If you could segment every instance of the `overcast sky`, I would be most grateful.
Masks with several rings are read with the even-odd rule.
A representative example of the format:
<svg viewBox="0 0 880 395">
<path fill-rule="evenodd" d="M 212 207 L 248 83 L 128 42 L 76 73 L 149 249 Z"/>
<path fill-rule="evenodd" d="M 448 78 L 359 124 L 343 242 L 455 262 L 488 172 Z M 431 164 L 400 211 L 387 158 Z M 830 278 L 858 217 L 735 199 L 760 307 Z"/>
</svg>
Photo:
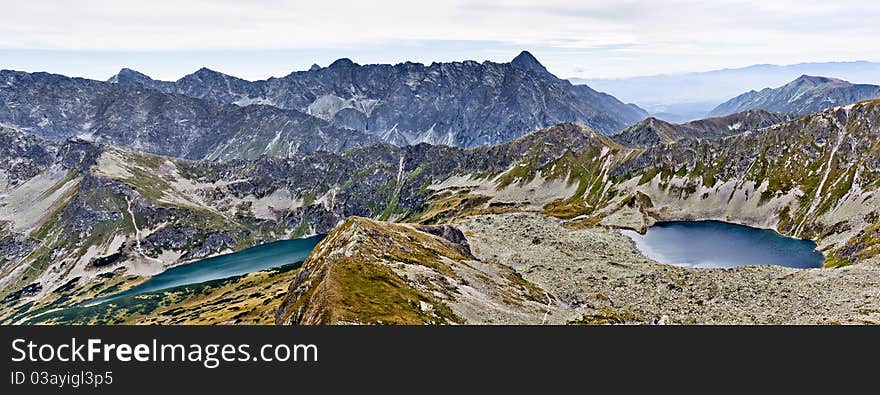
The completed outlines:
<svg viewBox="0 0 880 395">
<path fill-rule="evenodd" d="M 818 61 L 880 60 L 880 0 L 752 0 L 672 1 L 513 0 L 353 1 L 331 0 L 286 1 L 278 0 L 75 0 L 0 0 L 0 68 L 50 72 L 105 79 L 122 67 L 130 67 L 162 79 L 176 79 L 203 66 L 254 80 L 284 75 L 316 63 L 325 66 L 338 57 L 348 57 L 359 63 L 394 63 L 409 60 L 425 63 L 466 59 L 508 61 L 522 49 L 529 49 L 550 71 L 562 77 L 617 77 L 707 70 L 763 63 L 784 64 Z"/>
</svg>

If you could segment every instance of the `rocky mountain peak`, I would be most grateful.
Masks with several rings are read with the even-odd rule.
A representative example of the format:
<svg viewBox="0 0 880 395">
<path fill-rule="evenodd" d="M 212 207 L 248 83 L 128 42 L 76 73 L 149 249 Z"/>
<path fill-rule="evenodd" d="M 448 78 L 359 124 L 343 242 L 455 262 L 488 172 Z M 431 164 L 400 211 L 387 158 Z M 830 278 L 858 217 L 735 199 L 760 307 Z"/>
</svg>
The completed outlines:
<svg viewBox="0 0 880 395">
<path fill-rule="evenodd" d="M 802 85 L 807 84 L 815 86 L 823 84 L 836 82 L 839 83 L 845 83 L 845 81 L 838 79 L 826 77 L 818 76 L 812 76 L 804 74 L 799 77 L 789 84 L 796 85 Z"/>
<path fill-rule="evenodd" d="M 128 68 L 122 68 L 117 74 L 108 79 L 108 82 L 113 83 L 121 83 L 134 82 L 151 81 L 152 79 L 147 75 L 132 69 Z"/>
<path fill-rule="evenodd" d="M 658 118 L 652 116 L 647 118 L 643 121 L 638 124 L 652 125 L 650 126 L 652 126 L 656 124 L 665 125 L 669 125 L 670 123 Z"/>
<path fill-rule="evenodd" d="M 330 69 L 349 68 L 357 66 L 358 65 L 351 60 L 352 59 L 346 58 L 341 58 L 331 63 L 329 67 Z"/>
<path fill-rule="evenodd" d="M 321 68 L 318 64 L 314 64 L 307 70 L 313 72 L 321 69 Z"/>
<path fill-rule="evenodd" d="M 518 55 L 511 61 L 511 65 L 521 69 L 539 72 L 547 72 L 546 68 L 528 51 L 523 51 Z"/>
<path fill-rule="evenodd" d="M 202 79 L 206 79 L 220 77 L 222 78 L 225 74 L 208 68 L 206 67 L 202 67 L 193 73 L 183 77 L 181 80 L 194 79 L 192 78 Z"/>
</svg>

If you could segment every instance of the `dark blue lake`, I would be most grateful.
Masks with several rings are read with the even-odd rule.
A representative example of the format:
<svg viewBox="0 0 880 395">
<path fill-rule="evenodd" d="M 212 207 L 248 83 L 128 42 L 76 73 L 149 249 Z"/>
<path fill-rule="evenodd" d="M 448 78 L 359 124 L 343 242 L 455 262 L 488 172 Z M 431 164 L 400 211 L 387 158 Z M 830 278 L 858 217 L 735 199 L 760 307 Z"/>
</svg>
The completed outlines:
<svg viewBox="0 0 880 395">
<path fill-rule="evenodd" d="M 322 240 L 324 236 L 315 236 L 307 238 L 278 241 L 253 247 L 236 252 L 204 259 L 187 264 L 174 267 L 152 277 L 145 282 L 126 291 L 106 297 L 100 298 L 87 302 L 88 305 L 98 304 L 122 297 L 141 294 L 184 285 L 200 283 L 213 280 L 231 277 L 277 267 L 305 260 L 317 243 Z"/>
<path fill-rule="evenodd" d="M 812 241 L 783 236 L 774 231 L 718 221 L 672 221 L 658 223 L 648 228 L 645 236 L 626 229 L 623 233 L 633 239 L 638 249 L 645 255 L 658 262 L 693 268 L 728 268 L 751 265 L 776 265 L 797 268 L 820 268 L 824 261 L 824 256 L 816 250 L 816 244 Z"/>
</svg>

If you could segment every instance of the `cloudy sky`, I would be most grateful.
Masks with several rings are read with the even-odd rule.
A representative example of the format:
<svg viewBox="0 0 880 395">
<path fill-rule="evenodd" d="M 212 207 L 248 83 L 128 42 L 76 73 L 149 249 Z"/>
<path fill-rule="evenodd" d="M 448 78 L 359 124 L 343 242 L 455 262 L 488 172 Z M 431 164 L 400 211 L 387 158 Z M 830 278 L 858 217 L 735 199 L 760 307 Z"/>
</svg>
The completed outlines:
<svg viewBox="0 0 880 395">
<path fill-rule="evenodd" d="M 820 61 L 880 60 L 880 0 L 715 0 L 711 1 L 667 0 L 598 1 L 586 0 L 402 0 L 366 1 L 318 0 L 296 1 L 268 0 L 76 0 L 0 0 L 4 20 L 0 26 L 0 68 L 55 72 L 69 75 L 106 79 L 122 67 L 130 67 L 162 79 L 176 79 L 203 66 L 251 79 L 279 76 L 317 64 L 325 65 L 342 56 L 360 63 L 394 63 L 409 60 L 425 63 L 466 59 L 507 61 L 523 49 L 529 49 L 552 72 L 563 77 L 614 77 L 700 71 L 762 63 L 781 64 Z"/>
</svg>

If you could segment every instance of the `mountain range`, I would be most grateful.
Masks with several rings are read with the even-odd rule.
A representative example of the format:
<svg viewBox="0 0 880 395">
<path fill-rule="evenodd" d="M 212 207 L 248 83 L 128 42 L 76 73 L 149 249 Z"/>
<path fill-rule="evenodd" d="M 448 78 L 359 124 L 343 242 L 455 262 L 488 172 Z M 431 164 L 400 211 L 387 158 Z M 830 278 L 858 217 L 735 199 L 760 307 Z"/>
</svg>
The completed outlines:
<svg viewBox="0 0 880 395">
<path fill-rule="evenodd" d="M 343 153 L 314 152 L 287 158 L 260 157 L 254 160 L 196 161 L 164 157 L 77 139 L 53 142 L 8 129 L 3 130 L 4 145 L 18 148 L 4 152 L 2 218 L 4 321 L 17 323 L 35 319 L 52 321 L 53 315 L 43 313 L 128 287 L 175 264 L 273 240 L 319 233 L 343 232 L 327 239 L 326 252 L 351 243 L 356 234 L 360 243 L 386 245 L 384 232 L 407 236 L 399 240 L 402 250 L 389 253 L 402 259 L 422 247 L 406 245 L 432 232 L 457 240 L 453 230 L 356 222 L 356 228 L 339 227 L 353 216 L 431 226 L 454 223 L 462 219 L 531 213 L 565 222 L 566 226 L 590 228 L 597 225 L 643 229 L 655 221 L 694 218 L 724 220 L 777 229 L 782 233 L 815 239 L 828 256 L 827 265 L 848 265 L 874 257 L 875 249 L 865 238 L 878 220 L 870 215 L 876 206 L 876 137 L 880 103 L 871 100 L 846 108 L 831 109 L 762 128 L 757 124 L 741 133 L 720 138 L 684 138 L 643 147 L 628 147 L 588 127 L 567 122 L 497 145 L 470 149 L 428 144 L 400 147 L 384 144 L 351 149 Z M 278 322 L 338 322 L 309 319 L 335 305 L 315 305 L 304 299 L 323 278 L 298 275 L 288 299 L 279 310 Z M 512 303 L 507 292 L 532 288 L 506 273 L 467 262 L 471 287 L 483 283 L 487 298 L 517 309 L 535 305 Z M 455 293 L 424 298 L 437 314 L 415 314 L 417 320 L 453 322 L 462 317 L 463 307 L 444 301 Z M 470 260 L 458 242 L 430 244 L 430 250 L 457 261 Z M 370 315 L 355 315 L 352 322 L 370 322 Z M 391 282 L 406 283 L 381 269 Z M 541 292 L 528 292 L 532 301 L 540 300 Z M 431 264 L 432 260 L 418 258 L 412 264 Z M 342 264 L 324 261 L 305 266 Z M 343 271 L 320 271 L 320 276 Z M 360 285 L 372 281 L 356 277 Z M 478 318 L 466 315 L 465 323 Z M 725 125 L 715 119 L 707 124 Z"/>
<path fill-rule="evenodd" d="M 315 151 L 342 152 L 350 148 L 385 142 L 397 145 L 428 143 L 469 147 L 501 143 L 531 131 L 562 122 L 583 122 L 605 133 L 615 132 L 643 119 L 647 113 L 633 105 L 624 104 L 609 95 L 556 78 L 526 51 L 508 63 L 474 62 L 361 66 L 343 58 L 326 67 L 316 67 L 281 78 L 250 82 L 203 68 L 175 82 L 158 81 L 126 68 L 106 82 L 42 73 L 29 73 L 5 70 L 0 72 L 0 123 L 56 141 L 75 136 L 152 153 L 190 159 L 254 158 L 264 155 L 283 157 Z"/>
<path fill-rule="evenodd" d="M 284 109 L 301 111 L 341 127 L 359 131 L 396 145 L 416 144 L 421 142 L 469 147 L 501 143 L 531 131 L 562 122 L 582 122 L 605 133 L 618 131 L 644 118 L 647 114 L 635 105 L 624 104 L 611 96 L 555 77 L 529 53 L 524 51 L 508 63 L 466 61 L 462 62 L 422 64 L 408 62 L 395 65 L 359 65 L 344 57 L 325 67 L 314 66 L 306 71 L 294 72 L 284 77 L 250 82 L 204 68 L 173 82 L 154 80 L 143 74 L 127 69 L 110 78 L 111 83 L 128 86 L 139 86 L 198 98 L 239 105 L 265 104 Z"/>
<path fill-rule="evenodd" d="M 573 145 L 546 158 L 542 146 L 555 146 L 550 142 L 540 142 L 507 171 L 485 180 L 463 174 L 433 187 L 439 192 L 428 200 L 430 208 L 404 225 L 352 217 L 332 231 L 304 264 L 276 315 L 277 324 L 340 324 L 363 323 L 421 324 L 454 323 L 527 324 L 715 323 L 876 322 L 875 299 L 863 295 L 876 293 L 878 208 L 877 163 L 880 99 L 817 113 L 719 139 L 687 139 L 643 148 L 627 148 L 589 130 L 558 126 L 567 134 L 584 133 L 586 145 Z M 632 243 L 613 228 L 641 229 L 660 221 L 715 219 L 767 228 L 816 241 L 826 256 L 826 268 L 850 266 L 842 270 L 805 270 L 755 266 L 730 270 L 689 270 L 667 265 L 654 266 L 630 254 Z M 418 223 L 431 222 L 439 219 L 460 231 L 423 229 Z M 389 301 L 380 309 L 372 307 L 377 300 Z"/>
</svg>

